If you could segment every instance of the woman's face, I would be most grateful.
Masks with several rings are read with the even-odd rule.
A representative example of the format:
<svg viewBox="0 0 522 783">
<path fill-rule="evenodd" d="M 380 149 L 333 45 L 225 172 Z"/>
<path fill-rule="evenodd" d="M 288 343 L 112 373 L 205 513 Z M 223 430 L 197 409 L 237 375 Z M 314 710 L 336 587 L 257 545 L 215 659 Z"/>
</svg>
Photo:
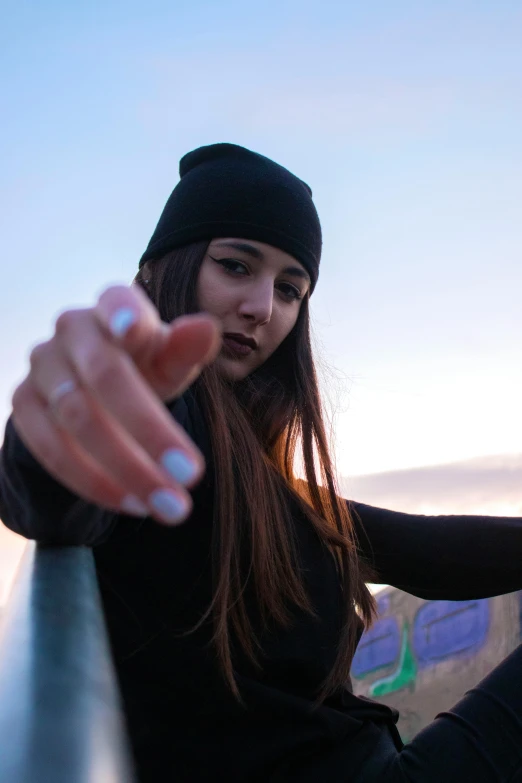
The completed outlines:
<svg viewBox="0 0 522 783">
<path fill-rule="evenodd" d="M 201 310 L 208 312 L 220 321 L 223 331 L 223 347 L 215 363 L 218 369 L 230 380 L 241 380 L 251 373 L 269 358 L 288 335 L 296 323 L 302 300 L 310 286 L 310 278 L 304 267 L 290 255 L 274 247 L 257 241 L 231 238 L 220 238 L 211 241 L 199 273 L 197 285 L 198 304 Z"/>
</svg>

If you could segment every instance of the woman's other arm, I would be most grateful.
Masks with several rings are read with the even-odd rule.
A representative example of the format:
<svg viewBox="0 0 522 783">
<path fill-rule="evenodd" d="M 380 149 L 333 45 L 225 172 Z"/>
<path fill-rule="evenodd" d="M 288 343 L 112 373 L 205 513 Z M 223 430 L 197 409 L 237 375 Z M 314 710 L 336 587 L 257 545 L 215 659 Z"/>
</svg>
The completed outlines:
<svg viewBox="0 0 522 783">
<path fill-rule="evenodd" d="M 374 566 L 382 583 L 389 584 L 414 595 L 427 599 L 464 600 L 490 597 L 522 589 L 522 518 L 467 515 L 424 516 L 386 510 L 347 500 L 354 520 L 361 556 Z"/>
</svg>

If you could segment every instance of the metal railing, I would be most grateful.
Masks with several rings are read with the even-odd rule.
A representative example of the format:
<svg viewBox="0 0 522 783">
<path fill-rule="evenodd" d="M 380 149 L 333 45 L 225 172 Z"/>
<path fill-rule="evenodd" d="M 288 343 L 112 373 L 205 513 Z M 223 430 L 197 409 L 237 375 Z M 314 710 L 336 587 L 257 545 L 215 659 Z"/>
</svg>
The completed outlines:
<svg viewBox="0 0 522 783">
<path fill-rule="evenodd" d="M 30 542 L 25 551 L 0 628 L 0 783 L 133 783 L 136 779 L 125 728 L 125 721 L 107 636 L 92 552 L 86 547 L 52 547 Z"/>
</svg>

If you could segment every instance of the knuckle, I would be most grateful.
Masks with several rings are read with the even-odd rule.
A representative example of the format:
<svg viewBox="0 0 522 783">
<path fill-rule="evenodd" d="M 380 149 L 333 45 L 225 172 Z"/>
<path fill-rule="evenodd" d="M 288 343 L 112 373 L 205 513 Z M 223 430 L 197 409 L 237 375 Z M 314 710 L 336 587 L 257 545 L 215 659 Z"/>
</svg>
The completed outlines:
<svg viewBox="0 0 522 783">
<path fill-rule="evenodd" d="M 85 394 L 80 388 L 70 392 L 61 399 L 56 407 L 56 413 L 61 424 L 70 432 L 75 435 L 80 436 L 84 432 L 88 432 L 92 424 L 92 414 Z"/>
<path fill-rule="evenodd" d="M 131 287 L 120 284 L 118 285 L 113 285 L 105 289 L 98 298 L 98 303 L 102 305 L 106 303 L 110 304 L 116 301 L 122 300 L 123 305 L 129 298 L 132 298 L 132 294 Z"/>
<path fill-rule="evenodd" d="M 27 399 L 27 386 L 26 381 L 24 381 L 16 387 L 12 395 L 11 402 L 12 407 L 14 412 L 18 413 L 21 408 L 25 403 Z"/>
<path fill-rule="evenodd" d="M 127 286 L 121 285 L 110 287 L 103 292 L 99 298 L 98 303 L 99 310 L 106 316 L 120 307 L 131 307 L 137 312 L 140 321 L 143 316 L 150 317 L 151 314 L 156 312 L 147 295 L 139 286 L 132 284 Z"/>
<path fill-rule="evenodd" d="M 78 308 L 66 310 L 59 314 L 55 323 L 55 331 L 58 336 L 68 333 L 79 326 L 85 326 L 90 317 L 92 318 L 93 308 Z"/>
<path fill-rule="evenodd" d="M 87 382 L 96 392 L 103 392 L 109 387 L 113 380 L 114 374 L 118 367 L 118 357 L 106 351 L 97 350 L 88 353 L 84 356 L 82 364 L 82 371 Z"/>
<path fill-rule="evenodd" d="M 56 320 L 55 327 L 56 333 L 60 335 L 68 331 L 74 323 L 77 317 L 77 311 L 73 310 L 67 310 L 61 313 L 60 313 Z"/>
<path fill-rule="evenodd" d="M 39 367 L 45 359 L 48 354 L 49 342 L 42 342 L 34 346 L 31 351 L 29 357 L 29 361 L 31 369 L 33 370 Z"/>
</svg>

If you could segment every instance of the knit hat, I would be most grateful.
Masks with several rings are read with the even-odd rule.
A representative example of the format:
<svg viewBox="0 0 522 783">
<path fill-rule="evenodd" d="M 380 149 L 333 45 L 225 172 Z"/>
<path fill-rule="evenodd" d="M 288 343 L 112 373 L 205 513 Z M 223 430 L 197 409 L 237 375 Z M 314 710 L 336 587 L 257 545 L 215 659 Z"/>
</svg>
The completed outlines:
<svg viewBox="0 0 522 783">
<path fill-rule="evenodd" d="M 140 260 L 140 268 L 147 261 L 159 258 L 172 249 L 198 240 L 222 237 L 234 237 L 261 241 L 276 247 L 290 254 L 304 266 L 311 278 L 311 291 L 317 281 L 322 242 L 320 222 L 313 202 L 311 188 L 286 169 L 268 158 L 235 144 L 221 143 L 198 148 L 186 154 L 180 161 L 180 180 L 168 200 L 146 250 Z"/>
</svg>

